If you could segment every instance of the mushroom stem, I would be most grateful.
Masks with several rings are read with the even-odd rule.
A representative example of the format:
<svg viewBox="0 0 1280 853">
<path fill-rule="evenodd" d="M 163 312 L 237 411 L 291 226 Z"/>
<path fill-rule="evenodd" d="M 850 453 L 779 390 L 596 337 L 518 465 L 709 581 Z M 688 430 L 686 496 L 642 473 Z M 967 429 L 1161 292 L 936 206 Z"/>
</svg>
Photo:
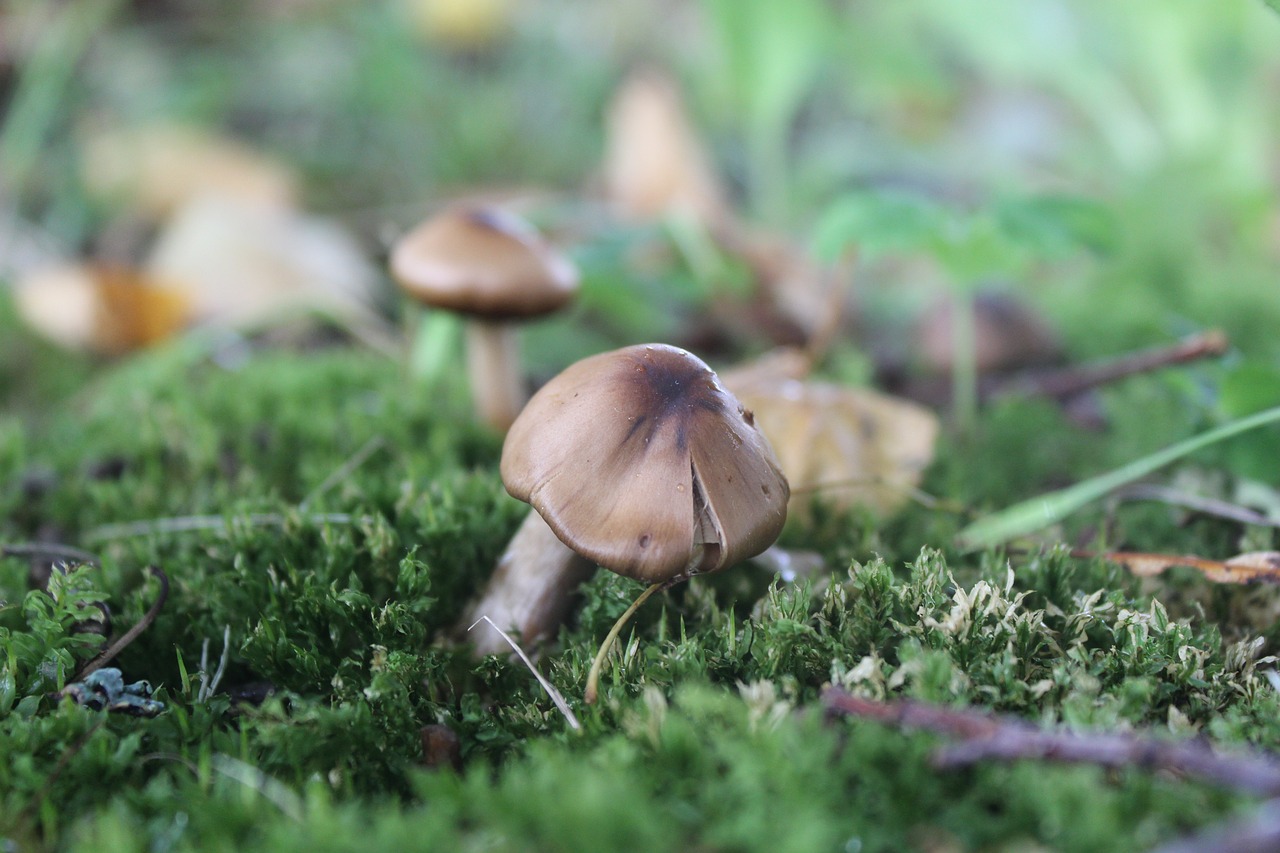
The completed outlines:
<svg viewBox="0 0 1280 853">
<path fill-rule="evenodd" d="M 599 676 L 607 653 L 619 634 L 621 630 L 639 608 L 656 592 L 671 585 L 671 581 L 660 581 L 647 587 L 619 618 L 615 623 L 606 637 L 596 655 L 591 666 L 584 695 L 584 699 L 587 704 L 593 704 L 597 701 Z"/>
<path fill-rule="evenodd" d="M 572 592 L 595 571 L 595 564 L 572 551 L 560 540 L 537 512 L 531 510 L 504 552 L 482 598 L 471 610 L 464 623 L 469 626 L 485 615 L 499 628 L 518 631 L 522 641 L 531 642 L 552 634 L 563 620 Z M 509 647 L 493 626 L 483 623 L 474 627 L 474 642 L 477 655 L 504 653 Z"/>
<path fill-rule="evenodd" d="M 509 323 L 474 320 L 468 321 L 466 330 L 468 371 L 475 409 L 480 419 L 502 433 L 507 431 L 527 401 L 518 370 L 519 357 L 516 331 Z"/>
</svg>

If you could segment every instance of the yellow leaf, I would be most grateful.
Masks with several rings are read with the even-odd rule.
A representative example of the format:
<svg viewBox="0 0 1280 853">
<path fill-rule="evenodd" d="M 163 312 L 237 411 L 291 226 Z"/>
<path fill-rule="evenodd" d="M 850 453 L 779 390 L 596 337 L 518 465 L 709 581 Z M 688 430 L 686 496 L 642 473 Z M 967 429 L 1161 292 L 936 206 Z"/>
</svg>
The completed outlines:
<svg viewBox="0 0 1280 853">
<path fill-rule="evenodd" d="M 724 374 L 724 383 L 752 413 L 771 444 L 792 489 L 791 511 L 803 515 L 816 498 L 839 507 L 862 505 L 886 515 L 908 500 L 933 457 L 939 426 L 937 417 L 922 406 L 867 389 L 851 388 L 827 382 L 794 378 L 800 364 L 793 358 L 775 356 L 774 364 Z"/>
</svg>

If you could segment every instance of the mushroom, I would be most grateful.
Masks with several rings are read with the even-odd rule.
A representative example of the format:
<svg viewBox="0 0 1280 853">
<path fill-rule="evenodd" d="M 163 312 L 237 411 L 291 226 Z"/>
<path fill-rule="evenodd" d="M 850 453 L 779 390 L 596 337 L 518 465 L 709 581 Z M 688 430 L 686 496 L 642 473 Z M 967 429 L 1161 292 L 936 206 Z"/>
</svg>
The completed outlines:
<svg viewBox="0 0 1280 853">
<path fill-rule="evenodd" d="M 572 263 L 549 246 L 526 221 L 508 212 L 492 207 L 466 206 L 449 208 L 403 236 L 394 247 L 390 264 L 392 275 L 411 297 L 429 306 L 462 314 L 467 318 L 468 369 L 476 410 L 481 419 L 501 432 L 507 429 L 519 412 L 526 396 L 519 377 L 517 343 L 513 322 L 550 313 L 565 305 L 577 292 L 579 275 Z"/>
<path fill-rule="evenodd" d="M 502 449 L 501 472 L 508 493 L 531 504 L 558 538 L 573 551 L 613 571 L 651 585 L 618 623 L 601 647 L 588 682 L 587 702 L 594 701 L 596 678 L 605 653 L 630 613 L 654 592 L 699 573 L 715 571 L 764 551 L 777 537 L 785 521 L 790 487 L 754 417 L 723 386 L 708 366 L 689 352 L 660 343 L 629 347 L 583 359 L 565 370 L 537 392 L 513 424 Z"/>
<path fill-rule="evenodd" d="M 536 643 L 550 635 L 564 619 L 573 591 L 596 571 L 595 564 L 572 550 L 561 541 L 535 510 L 531 509 L 500 558 L 483 596 L 470 610 L 460 627 L 471 632 L 476 655 L 498 654 L 507 649 L 507 642 L 499 630 L 515 630 L 525 643 Z M 487 616 L 491 624 L 476 624 Z"/>
</svg>

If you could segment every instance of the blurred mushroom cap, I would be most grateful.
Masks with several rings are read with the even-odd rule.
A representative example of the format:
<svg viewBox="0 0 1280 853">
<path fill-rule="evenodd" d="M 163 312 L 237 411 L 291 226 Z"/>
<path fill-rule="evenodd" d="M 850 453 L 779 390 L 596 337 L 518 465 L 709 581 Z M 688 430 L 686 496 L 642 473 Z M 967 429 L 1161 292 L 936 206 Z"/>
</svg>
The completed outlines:
<svg viewBox="0 0 1280 853">
<path fill-rule="evenodd" d="M 538 316 L 555 311 L 571 300 L 578 290 L 579 276 L 574 264 L 544 241 L 527 221 L 511 213 L 492 207 L 469 206 L 449 208 L 404 235 L 395 245 L 391 259 L 391 274 L 408 294 L 426 305 L 493 320 Z"/>
</svg>

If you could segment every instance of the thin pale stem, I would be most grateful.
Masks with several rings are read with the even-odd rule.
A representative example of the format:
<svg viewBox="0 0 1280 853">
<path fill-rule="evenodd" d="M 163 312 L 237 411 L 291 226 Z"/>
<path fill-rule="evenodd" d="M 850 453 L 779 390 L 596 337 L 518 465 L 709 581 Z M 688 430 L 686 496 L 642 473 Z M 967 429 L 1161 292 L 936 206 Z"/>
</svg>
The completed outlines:
<svg viewBox="0 0 1280 853">
<path fill-rule="evenodd" d="M 598 680 L 606 656 L 621 630 L 639 608 L 656 592 L 668 586 L 670 582 L 662 581 L 651 585 L 642 593 L 636 599 L 615 623 L 599 649 L 589 672 L 584 698 L 587 704 L 594 704 L 598 694 Z"/>
<path fill-rule="evenodd" d="M 531 510 L 504 551 L 481 599 L 469 612 L 461 629 L 487 616 L 493 625 L 477 625 L 471 635 L 478 655 L 504 653 L 507 646 L 498 629 L 516 631 L 524 643 L 536 643 L 554 634 L 562 621 L 574 592 L 595 570 L 595 564 L 567 548 L 535 510 Z"/>
<path fill-rule="evenodd" d="M 467 353 L 469 377 L 474 404 L 478 417 L 499 432 L 506 432 L 526 402 L 525 395 L 519 376 L 518 342 L 514 328 L 507 323 L 476 321 L 467 323 Z"/>
<path fill-rule="evenodd" d="M 966 439 L 972 438 L 977 419 L 978 397 L 978 374 L 977 367 L 974 304 L 973 293 L 966 288 L 955 295 L 955 308 L 953 316 L 954 364 L 952 375 L 952 395 L 956 422 L 961 433 Z"/>
</svg>

